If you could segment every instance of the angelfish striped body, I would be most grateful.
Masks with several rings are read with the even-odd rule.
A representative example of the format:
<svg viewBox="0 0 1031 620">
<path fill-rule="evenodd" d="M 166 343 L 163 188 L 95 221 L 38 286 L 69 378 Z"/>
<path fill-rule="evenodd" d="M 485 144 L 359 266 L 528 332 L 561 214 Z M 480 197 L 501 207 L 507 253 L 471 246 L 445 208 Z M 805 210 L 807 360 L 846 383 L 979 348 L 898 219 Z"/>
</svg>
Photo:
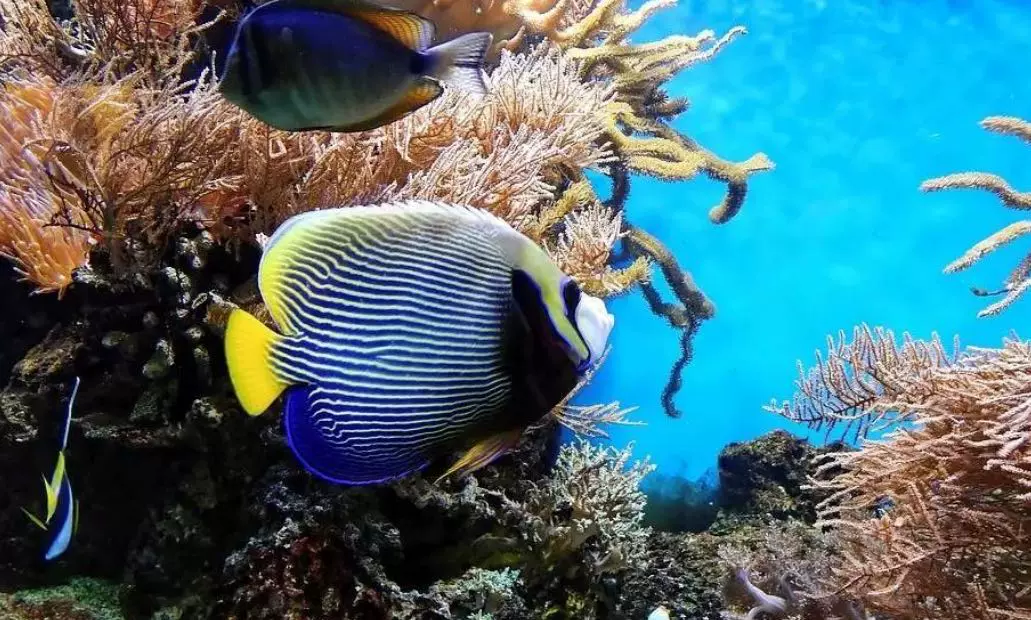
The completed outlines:
<svg viewBox="0 0 1031 620">
<path fill-rule="evenodd" d="M 459 469 L 476 468 L 511 446 L 524 428 L 548 412 L 575 384 L 598 343 L 597 336 L 580 334 L 573 313 L 555 292 L 571 283 L 537 246 L 492 215 L 469 208 L 420 202 L 406 204 L 341 208 L 302 214 L 285 223 L 267 243 L 259 271 L 260 292 L 283 335 L 276 335 L 242 311 L 233 311 L 227 328 L 226 351 L 235 388 L 248 413 L 260 413 L 285 388 L 284 422 L 291 448 L 308 469 L 333 482 L 355 484 L 386 482 L 420 469 L 433 459 L 472 440 L 478 443 Z"/>
</svg>

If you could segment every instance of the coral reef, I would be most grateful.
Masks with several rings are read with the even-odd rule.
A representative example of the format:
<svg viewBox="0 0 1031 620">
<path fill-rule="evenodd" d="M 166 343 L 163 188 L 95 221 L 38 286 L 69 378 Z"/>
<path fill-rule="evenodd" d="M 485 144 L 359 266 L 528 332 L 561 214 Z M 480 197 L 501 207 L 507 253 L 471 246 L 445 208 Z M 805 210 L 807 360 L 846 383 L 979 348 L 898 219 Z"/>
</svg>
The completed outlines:
<svg viewBox="0 0 1031 620">
<path fill-rule="evenodd" d="M 772 406 L 775 411 L 810 424 L 885 432 L 881 439 L 864 441 L 860 450 L 829 453 L 811 483 L 829 495 L 818 504 L 818 526 L 833 530 L 833 559 L 823 586 L 827 592 L 857 599 L 869 610 L 894 617 L 979 618 L 1031 618 L 1031 593 L 1026 586 L 1031 564 L 1027 542 L 1031 480 L 1031 419 L 1027 405 L 1027 387 L 1031 382 L 1031 343 L 1008 338 L 1000 349 L 967 348 L 949 357 L 936 339 L 924 344 L 906 336 L 900 347 L 890 332 L 863 327 L 856 330 L 853 342 L 832 343 L 828 355 L 798 381 L 801 389 L 793 403 Z"/>
<path fill-rule="evenodd" d="M 470 478 L 434 485 L 419 476 L 382 488 L 343 488 L 320 484 L 295 465 L 275 418 L 249 419 L 239 409 L 226 377 L 220 330 L 226 309 L 238 304 L 262 314 L 254 283 L 260 240 L 293 214 L 326 207 L 422 198 L 469 204 L 499 214 L 547 250 L 587 292 L 608 297 L 645 284 L 649 302 L 683 334 L 685 356 L 673 374 L 678 378 L 699 322 L 713 315 L 713 307 L 660 240 L 628 222 L 623 207 L 636 172 L 682 181 L 703 173 L 729 184 L 727 196 L 710 217 L 722 223 L 739 211 L 749 174 L 771 167 L 763 155 L 739 164 L 725 162 L 668 127 L 687 102 L 669 98 L 662 88 L 677 72 L 708 59 L 743 30 L 630 44 L 629 36 L 666 1 L 628 11 L 622 0 L 490 3 L 470 21 L 435 15 L 457 28 L 488 28 L 501 35 L 484 98 L 452 91 L 397 123 L 358 134 L 273 131 L 220 98 L 209 57 L 238 3 L 190 0 L 0 0 L 0 253 L 10 259 L 0 271 L 0 290 L 10 298 L 2 326 L 0 419 L 0 591 L 0 612 L 28 618 L 309 618 L 638 618 L 663 600 L 681 613 L 717 614 L 715 533 L 698 541 L 646 528 L 641 480 L 654 468 L 646 462 L 631 463 L 630 451 L 578 443 L 558 448 L 560 424 L 584 435 L 604 435 L 603 424 L 626 422 L 620 405 L 563 406 L 526 435 L 520 448 Z M 32 505 L 72 378 L 83 378 L 69 438 L 68 467 L 82 505 L 79 527 L 68 553 L 50 565 L 40 559 L 38 534 L 17 508 Z M 678 300 L 666 305 L 648 281 L 656 262 Z M 586 178 L 591 170 L 611 175 L 614 195 L 603 200 Z M 468 10 L 474 3 L 440 3 L 427 12 Z M 671 411 L 675 382 L 665 397 Z M 104 582 L 69 581 L 84 575 Z"/>
<path fill-rule="evenodd" d="M 202 54 L 238 8 L 233 2 L 206 3 L 183 0 L 82 1 L 73 3 L 74 20 L 52 18 L 43 0 L 3 1 L 2 12 L 9 17 L 0 45 L 0 60 L 7 79 L 0 100 L 6 130 L 0 135 L 0 248 L 40 290 L 63 293 L 93 246 L 104 246 L 116 271 L 153 265 L 175 230 L 188 221 L 202 225 L 219 242 L 249 242 L 298 212 L 330 206 L 420 198 L 466 203 L 498 213 L 546 247 L 589 293 L 612 295 L 644 283 L 651 306 L 682 332 L 682 352 L 662 399 L 668 413 L 677 415 L 673 402 L 698 324 L 713 315 L 713 308 L 658 239 L 629 224 L 622 213 L 632 172 L 686 180 L 701 172 L 728 183 L 728 195 L 710 214 L 714 222 L 724 223 L 740 209 L 749 175 L 773 166 L 761 153 L 738 165 L 722 160 L 673 130 L 667 123 L 688 105 L 665 94 L 664 85 L 681 70 L 709 59 L 744 30 L 737 27 L 718 39 L 710 30 L 693 37 L 672 36 L 654 43 L 632 44 L 627 38 L 652 15 L 673 3 L 659 0 L 628 12 L 622 1 L 568 2 L 433 3 L 416 7 L 448 31 L 477 27 L 501 32 L 513 25 L 530 35 L 509 42 L 490 75 L 488 96 L 479 100 L 453 91 L 400 122 L 362 134 L 288 133 L 271 130 L 219 98 Z M 583 173 L 592 168 L 611 173 L 617 189 L 611 201 L 598 200 Z M 651 262 L 658 262 L 679 303 L 664 305 L 648 282 Z M 623 268 L 613 267 L 612 252 L 622 239 L 635 260 Z M 470 19 L 456 18 L 454 11 L 471 11 Z"/>
<path fill-rule="evenodd" d="M 1002 178 L 997 175 L 981 172 L 962 172 L 928 180 L 920 185 L 921 191 L 930 192 L 963 188 L 978 189 L 995 194 L 1006 207 L 1019 210 L 1031 210 L 1031 192 L 1017 192 Z M 973 246 L 962 256 L 945 267 L 945 273 L 953 273 L 966 269 L 997 249 L 1031 232 L 1031 221 L 1023 220 L 1009 225 Z M 981 310 L 977 316 L 982 317 L 998 314 L 1010 306 L 1031 287 L 1031 252 L 1017 266 L 1005 280 L 1003 288 L 997 291 L 974 288 L 973 293 L 979 296 L 990 296 L 1005 295 L 1002 299 Z M 994 116 L 983 119 L 981 127 L 995 133 L 1014 136 L 1031 146 L 1031 123 L 1018 118 Z"/>
</svg>

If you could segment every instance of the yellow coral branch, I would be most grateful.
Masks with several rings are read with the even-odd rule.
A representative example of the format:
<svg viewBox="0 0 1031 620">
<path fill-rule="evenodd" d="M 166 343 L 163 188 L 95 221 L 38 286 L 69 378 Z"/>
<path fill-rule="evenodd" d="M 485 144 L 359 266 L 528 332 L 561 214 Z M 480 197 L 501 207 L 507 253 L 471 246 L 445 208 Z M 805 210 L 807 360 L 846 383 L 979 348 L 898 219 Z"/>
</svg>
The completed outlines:
<svg viewBox="0 0 1031 620">
<path fill-rule="evenodd" d="M 1001 176 L 980 172 L 963 172 L 927 180 L 919 188 L 926 193 L 952 189 L 977 189 L 995 194 L 1006 207 L 1021 210 L 1031 210 L 1031 192 L 1017 192 Z M 945 267 L 945 273 L 952 273 L 966 269 L 1000 247 L 1031 232 L 1031 219 L 1011 224 L 976 244 L 960 257 Z M 974 293 L 980 296 L 1005 294 L 1004 298 L 980 311 L 978 317 L 996 315 L 1011 305 L 1031 287 L 1031 254 L 1030 252 L 1010 274 L 1001 290 L 992 292 L 974 288 Z M 1012 135 L 1031 145 L 1031 123 L 1012 117 L 993 116 L 983 120 L 980 125 L 987 130 L 1006 135 Z"/>
</svg>

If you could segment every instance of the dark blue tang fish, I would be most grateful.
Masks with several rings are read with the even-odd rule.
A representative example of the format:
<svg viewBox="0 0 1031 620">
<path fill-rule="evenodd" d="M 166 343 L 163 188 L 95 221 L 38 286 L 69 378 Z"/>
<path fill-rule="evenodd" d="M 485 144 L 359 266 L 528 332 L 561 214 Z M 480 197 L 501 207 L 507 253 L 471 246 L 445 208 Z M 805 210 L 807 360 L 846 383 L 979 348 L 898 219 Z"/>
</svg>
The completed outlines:
<svg viewBox="0 0 1031 620">
<path fill-rule="evenodd" d="M 442 81 L 482 95 L 485 91 L 481 65 L 493 38 L 489 33 L 471 33 L 431 48 L 435 28 L 431 22 L 411 12 L 383 7 L 364 0 L 274 0 L 252 10 L 240 21 L 228 52 L 219 88 L 225 98 L 274 128 L 291 131 L 324 130 L 347 132 L 366 130 L 391 123 L 437 98 L 443 91 Z"/>
</svg>

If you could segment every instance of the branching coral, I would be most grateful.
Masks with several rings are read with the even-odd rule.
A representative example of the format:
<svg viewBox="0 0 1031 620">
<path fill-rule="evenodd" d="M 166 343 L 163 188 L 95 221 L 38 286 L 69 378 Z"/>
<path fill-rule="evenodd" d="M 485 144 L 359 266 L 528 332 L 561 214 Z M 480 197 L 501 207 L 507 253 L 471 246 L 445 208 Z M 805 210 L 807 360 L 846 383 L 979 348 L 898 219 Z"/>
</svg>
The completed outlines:
<svg viewBox="0 0 1031 620">
<path fill-rule="evenodd" d="M 74 76 L 88 75 L 96 79 L 132 76 L 152 86 L 179 80 L 183 71 L 192 59 L 192 51 L 197 44 L 197 37 L 211 22 L 197 25 L 197 19 L 205 3 L 201 0 L 71 0 L 73 19 L 61 22 L 50 14 L 46 0 L 0 0 L 0 14 L 5 16 L 4 34 L 0 39 L 0 66 L 15 65 L 34 74 L 42 74 L 58 81 Z"/>
<path fill-rule="evenodd" d="M 269 233 L 288 216 L 317 207 L 418 197 L 462 202 L 497 212 L 543 244 L 554 238 L 557 256 L 592 291 L 608 293 L 630 286 L 647 275 L 644 262 L 627 272 L 613 271 L 606 263 L 616 236 L 585 240 L 599 232 L 599 220 L 619 221 L 595 202 L 569 198 L 554 202 L 562 186 L 583 187 L 582 171 L 612 157 L 598 139 L 603 129 L 593 113 L 611 97 L 606 86 L 581 81 L 567 60 L 543 48 L 530 55 L 506 55 L 490 78 L 490 94 L 479 100 L 453 92 L 402 121 L 364 134 L 284 133 L 268 128 L 221 100 L 210 81 L 202 79 L 189 90 L 177 85 L 152 90 L 126 77 L 102 84 L 68 81 L 59 85 L 42 76 L 24 77 L 7 85 L 2 94 L 5 113 L 22 120 L 19 131 L 5 133 L 4 156 L 23 170 L 18 179 L 7 179 L 2 186 L 11 202 L 6 213 L 25 212 L 15 193 L 36 192 L 43 203 L 34 221 L 56 216 L 84 250 L 84 239 L 103 240 L 116 258 L 125 253 L 125 240 L 159 248 L 179 223 L 199 218 L 222 238 L 244 238 L 258 232 Z M 65 262 L 59 277 L 32 277 L 41 288 L 62 287 L 85 252 Z M 589 217 L 567 217 L 592 205 Z M 25 159 L 25 148 L 39 155 Z M 30 231 L 42 235 L 38 221 Z"/>
<path fill-rule="evenodd" d="M 880 328 L 872 329 L 864 324 L 854 328 L 850 343 L 842 330 L 836 340 L 828 336 L 826 356 L 816 351 L 816 365 L 807 373 L 802 362 L 798 362 L 800 379 L 796 382 L 797 390 L 792 402 L 773 402 L 765 408 L 794 421 L 806 424 L 816 429 L 825 428 L 828 434 L 837 430 L 845 437 L 864 438 L 872 432 L 882 431 L 910 418 L 912 411 L 910 407 L 896 408 L 897 402 L 904 398 L 914 402 L 927 397 L 925 385 L 934 370 L 948 366 L 955 354 L 948 354 L 936 335 L 929 341 L 918 341 L 905 334 L 900 345 L 891 331 Z"/>
<path fill-rule="evenodd" d="M 441 36 L 449 38 L 462 33 L 476 31 L 489 31 L 495 36 L 494 48 L 497 53 L 504 49 L 514 51 L 524 44 L 529 35 L 551 35 L 557 40 L 561 28 L 566 27 L 580 20 L 590 12 L 595 0 L 386 0 L 390 5 L 419 13 L 435 23 Z"/>
<path fill-rule="evenodd" d="M 1006 207 L 1019 210 L 1031 210 L 1031 192 L 1017 192 L 1002 178 L 996 175 L 982 172 L 964 172 L 928 180 L 921 185 L 921 190 L 928 192 L 962 188 L 983 190 L 995 194 Z M 962 256 L 945 267 L 945 273 L 953 273 L 966 269 L 997 249 L 1031 232 L 1031 220 L 1024 220 L 1009 225 L 973 246 Z M 997 292 L 974 288 L 974 294 L 980 296 L 1005 295 L 1002 299 L 979 311 L 978 317 L 996 315 L 1009 307 L 1031 287 L 1031 254 L 1029 252 L 1005 280 L 1003 288 Z M 984 119 L 980 124 L 985 130 L 1016 137 L 1031 146 L 1031 123 L 1018 118 L 997 116 Z"/>
<path fill-rule="evenodd" d="M 1028 535 L 1031 525 L 1031 343 L 1009 338 L 1000 349 L 971 348 L 949 361 L 938 343 L 918 343 L 908 338 L 899 348 L 887 332 L 863 330 L 852 345 L 833 346 L 828 359 L 800 381 L 803 387 L 794 404 L 777 408 L 781 412 L 814 425 L 859 421 L 863 429 L 877 421 L 891 430 L 881 441 L 866 441 L 860 450 L 830 454 L 815 485 L 830 495 L 819 505 L 820 526 L 834 528 L 836 559 L 828 585 L 832 592 L 848 594 L 864 602 L 868 608 L 895 617 L 972 618 L 1031 618 L 1031 592 L 1026 586 L 1031 567 Z"/>
<path fill-rule="evenodd" d="M 643 560 L 644 542 L 649 530 L 641 525 L 644 515 L 645 495 L 640 489 L 640 481 L 655 468 L 645 460 L 627 467 L 631 454 L 631 446 L 621 451 L 580 442 L 562 448 L 552 476 L 542 485 L 535 487 L 526 501 L 526 510 L 532 516 L 523 525 L 525 536 L 538 554 L 540 564 L 550 570 L 562 566 L 596 580 L 603 574 L 618 572 L 630 565 L 640 570 Z"/>
</svg>

